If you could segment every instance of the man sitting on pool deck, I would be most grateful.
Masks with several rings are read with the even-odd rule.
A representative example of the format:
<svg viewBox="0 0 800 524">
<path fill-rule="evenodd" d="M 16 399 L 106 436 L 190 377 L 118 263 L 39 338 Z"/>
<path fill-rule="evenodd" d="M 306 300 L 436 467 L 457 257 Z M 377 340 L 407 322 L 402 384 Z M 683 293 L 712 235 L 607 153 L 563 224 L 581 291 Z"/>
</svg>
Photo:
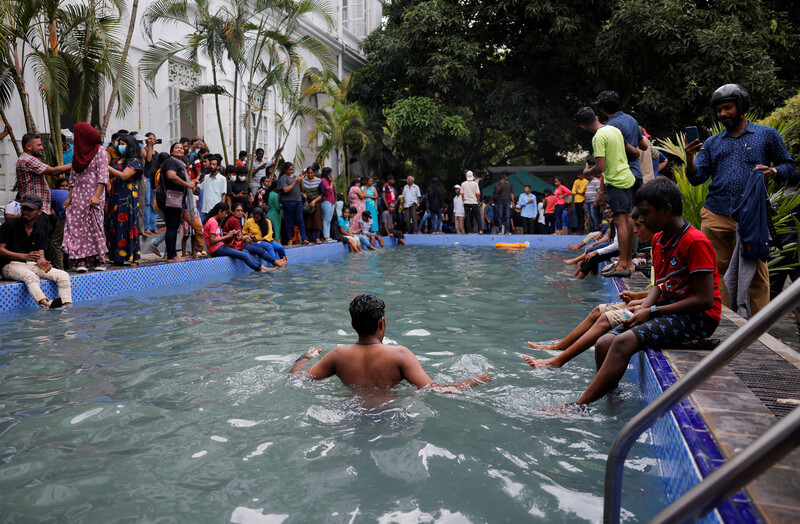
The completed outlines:
<svg viewBox="0 0 800 524">
<path fill-rule="evenodd" d="M 292 368 L 291 373 L 303 372 L 318 381 L 336 374 L 347 386 L 391 387 L 404 380 L 420 388 L 428 388 L 441 393 L 448 393 L 473 387 L 491 380 L 490 374 L 481 374 L 472 379 L 449 385 L 441 385 L 434 383 L 426 373 L 413 353 L 405 347 L 382 344 L 386 328 L 385 303 L 374 295 L 363 294 L 354 298 L 350 304 L 351 325 L 359 335 L 356 344 L 336 347 L 322 357 L 319 362 L 306 371 L 301 368 L 314 356 L 321 354 L 322 350 L 315 348 L 299 357 Z"/>
<path fill-rule="evenodd" d="M 23 282 L 37 303 L 44 308 L 55 308 L 72 303 L 70 276 L 64 271 L 53 268 L 51 264 L 44 256 L 49 244 L 47 220 L 42 215 L 43 202 L 39 196 L 31 193 L 23 197 L 20 203 L 22 217 L 5 222 L 0 227 L 0 272 L 5 279 Z M 55 281 L 59 291 L 59 297 L 50 302 L 42 291 L 40 285 L 40 278 Z"/>
<path fill-rule="evenodd" d="M 708 238 L 683 219 L 681 194 L 676 184 L 664 177 L 647 183 L 635 194 L 635 204 L 647 228 L 654 233 L 652 255 L 655 285 L 633 315 L 621 325 L 599 339 L 595 347 L 595 358 L 598 369 L 596 376 L 578 401 L 578 405 L 591 403 L 616 388 L 625 373 L 630 357 L 645 347 L 653 349 L 668 348 L 680 343 L 709 337 L 720 323 L 721 303 L 715 252 Z"/>
</svg>

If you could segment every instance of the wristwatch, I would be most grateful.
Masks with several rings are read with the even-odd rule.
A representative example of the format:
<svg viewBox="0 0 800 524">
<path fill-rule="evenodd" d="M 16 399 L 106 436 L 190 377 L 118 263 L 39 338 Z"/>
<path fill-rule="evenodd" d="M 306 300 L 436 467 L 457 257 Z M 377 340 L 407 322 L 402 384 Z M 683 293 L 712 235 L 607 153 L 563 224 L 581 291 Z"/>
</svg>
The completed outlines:
<svg viewBox="0 0 800 524">
<path fill-rule="evenodd" d="M 778 173 L 776 168 L 775 167 L 771 167 L 770 169 L 771 173 L 772 176 L 776 176 L 777 174 Z"/>
<path fill-rule="evenodd" d="M 652 305 L 650 308 L 650 314 L 651 318 L 654 318 L 660 315 L 657 305 Z"/>
</svg>

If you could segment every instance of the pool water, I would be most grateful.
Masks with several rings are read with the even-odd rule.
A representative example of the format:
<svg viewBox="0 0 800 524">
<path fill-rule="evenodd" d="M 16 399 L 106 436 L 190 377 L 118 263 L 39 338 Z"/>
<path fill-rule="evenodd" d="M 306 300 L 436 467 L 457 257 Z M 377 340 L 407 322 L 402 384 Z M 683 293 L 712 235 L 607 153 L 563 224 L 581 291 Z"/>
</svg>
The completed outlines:
<svg viewBox="0 0 800 524">
<path fill-rule="evenodd" d="M 244 273 L 221 275 L 218 281 L 156 288 L 148 292 L 86 302 L 59 311 L 27 310 L 5 315 L 0 330 L 0 510 L 4 521 L 167 522 L 581 522 L 601 520 L 604 467 L 608 449 L 617 432 L 643 406 L 638 387 L 628 376 L 616 393 L 594 404 L 588 412 L 549 413 L 544 410 L 576 399 L 594 376 L 594 352 L 588 351 L 562 369 L 532 369 L 520 357 L 528 340 L 553 340 L 569 332 L 595 304 L 609 300 L 600 279 L 573 280 L 562 262 L 566 251 L 421 247 L 407 246 L 292 265 L 275 274 Z M 494 382 L 452 396 L 435 394 L 404 385 L 385 395 L 355 395 L 336 378 L 315 382 L 286 374 L 296 357 L 313 344 L 326 349 L 355 340 L 348 313 L 349 299 L 361 292 L 375 292 L 387 303 L 387 339 L 411 348 L 434 380 L 445 384 L 490 371 Z M 647 521 L 666 504 L 654 449 L 645 438 L 632 451 L 626 472 L 623 516 L 626 521 Z"/>
</svg>

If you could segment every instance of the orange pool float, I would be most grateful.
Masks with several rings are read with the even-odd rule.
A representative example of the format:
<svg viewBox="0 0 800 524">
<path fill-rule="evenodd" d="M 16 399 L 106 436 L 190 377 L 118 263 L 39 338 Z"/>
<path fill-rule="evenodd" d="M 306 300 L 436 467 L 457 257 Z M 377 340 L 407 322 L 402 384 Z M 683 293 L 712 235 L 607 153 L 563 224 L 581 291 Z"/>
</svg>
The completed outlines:
<svg viewBox="0 0 800 524">
<path fill-rule="evenodd" d="M 529 241 L 524 243 L 496 243 L 494 247 L 501 249 L 524 249 L 529 247 Z"/>
</svg>

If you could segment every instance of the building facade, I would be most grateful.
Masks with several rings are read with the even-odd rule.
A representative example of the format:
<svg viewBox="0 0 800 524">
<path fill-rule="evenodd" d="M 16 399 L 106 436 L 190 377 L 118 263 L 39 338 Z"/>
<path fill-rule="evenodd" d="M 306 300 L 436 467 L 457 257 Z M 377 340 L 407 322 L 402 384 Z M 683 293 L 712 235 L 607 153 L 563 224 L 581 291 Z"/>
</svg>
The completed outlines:
<svg viewBox="0 0 800 524">
<path fill-rule="evenodd" d="M 210 65 L 201 63 L 201 72 L 194 71 L 178 56 L 166 63 L 159 71 L 152 91 L 146 87 L 140 65 L 141 57 L 151 44 L 142 31 L 140 18 L 152 0 L 140 0 L 138 18 L 128 57 L 135 77 L 135 91 L 133 107 L 121 118 L 112 113 L 107 136 L 120 129 L 154 133 L 164 141 L 156 150 L 168 152 L 169 144 L 182 137 L 202 136 L 212 152 L 221 152 L 223 147 L 213 95 L 186 96 L 193 87 L 213 84 Z M 347 77 L 366 62 L 358 42 L 381 24 L 382 8 L 379 0 L 334 0 L 328 3 L 334 20 L 330 27 L 322 16 L 312 14 L 303 19 L 298 36 L 311 35 L 320 40 L 329 50 L 335 61 L 335 72 L 339 78 Z M 316 122 L 311 118 L 296 122 L 288 131 L 276 131 L 276 125 L 287 110 L 275 89 L 270 89 L 263 105 L 255 146 L 265 149 L 265 156 L 271 158 L 280 144 L 286 140 L 283 157 L 300 165 L 310 164 L 316 156 L 316 144 L 309 143 L 309 134 Z M 220 95 L 220 113 L 229 163 L 233 163 L 238 151 L 234 151 L 233 130 L 237 126 L 237 150 L 251 151 L 258 111 L 247 104 L 247 85 L 241 81 L 235 93 L 232 66 L 217 71 L 217 84 L 225 89 L 229 95 Z M 10 136 L 0 140 L 0 198 L 3 204 L 14 197 L 16 155 Z M 18 96 L 15 92 L 6 113 L 18 142 L 25 132 L 25 122 Z M 45 105 L 34 89 L 29 89 L 32 115 L 39 130 L 49 129 Z M 158 24 L 153 29 L 153 41 L 179 39 L 189 26 Z M 99 123 L 112 88 L 108 86 L 99 99 L 91 123 Z M 303 54 L 305 70 L 312 73 L 320 72 L 322 67 L 312 55 Z M 62 128 L 70 131 L 75 122 L 69 115 L 63 115 Z M 313 95 L 305 104 L 319 107 L 325 102 Z M 337 174 L 340 168 L 338 159 L 334 157 L 326 161 Z M 36 78 L 29 72 L 26 78 L 26 86 L 37 86 Z M 237 96 L 237 117 L 233 114 L 233 96 Z M 128 21 L 123 19 L 122 27 L 127 27 Z"/>
</svg>

